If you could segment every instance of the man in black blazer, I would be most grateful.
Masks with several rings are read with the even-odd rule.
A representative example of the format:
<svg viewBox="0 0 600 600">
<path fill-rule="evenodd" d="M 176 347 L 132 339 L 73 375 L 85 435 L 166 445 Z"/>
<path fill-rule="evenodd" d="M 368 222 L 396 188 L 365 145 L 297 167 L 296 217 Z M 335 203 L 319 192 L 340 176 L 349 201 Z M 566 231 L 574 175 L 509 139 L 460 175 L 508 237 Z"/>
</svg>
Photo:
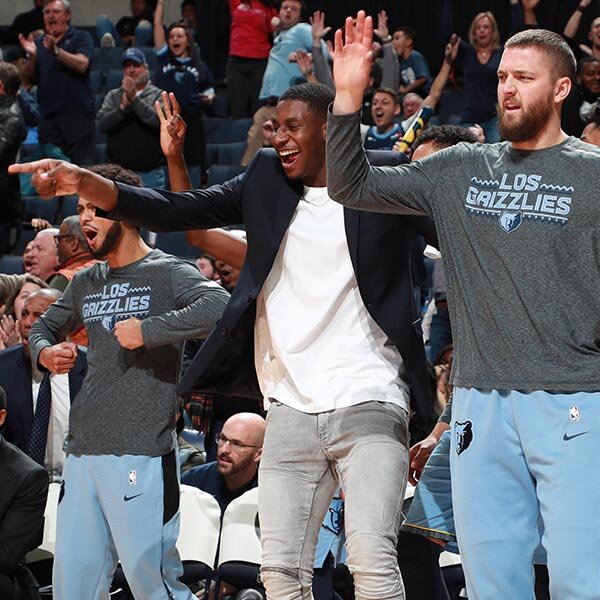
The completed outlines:
<svg viewBox="0 0 600 600">
<path fill-rule="evenodd" d="M 59 290 L 44 289 L 32 294 L 26 299 L 19 325 L 22 343 L 0 352 L 0 385 L 6 390 L 8 406 L 8 415 L 5 423 L 0 429 L 6 440 L 18 447 L 24 452 L 28 452 L 34 416 L 33 390 L 32 385 L 34 376 L 28 349 L 28 339 L 30 328 L 37 319 L 61 294 Z M 75 367 L 68 373 L 68 383 L 69 405 L 80 389 L 87 367 L 85 351 L 81 350 L 78 355 Z M 63 425 L 66 430 L 68 416 L 64 414 L 65 418 Z M 62 451 L 62 444 L 60 448 L 55 448 L 54 454 Z M 51 384 L 56 376 L 50 375 Z M 52 442 L 48 437 L 49 447 L 52 448 Z M 50 466 L 54 465 L 50 456 Z"/>
<path fill-rule="evenodd" d="M 326 86 L 307 84 L 290 88 L 279 101 L 274 115 L 273 149 L 259 152 L 243 175 L 219 186 L 182 193 L 136 189 L 114 184 L 75 166 L 53 160 L 11 167 L 12 172 L 32 171 L 39 194 L 78 193 L 112 216 L 155 230 L 194 229 L 245 223 L 248 243 L 247 257 L 232 297 L 219 323 L 198 352 L 179 385 L 180 393 L 193 388 L 207 392 L 263 398 L 270 407 L 259 479 L 259 503 L 263 549 L 262 578 L 270 598 L 278 600 L 309 594 L 313 555 L 319 528 L 339 481 L 346 495 L 346 530 L 349 561 L 359 596 L 401 599 L 403 592 L 395 555 L 395 544 L 406 480 L 408 403 L 423 416 L 431 412 L 421 329 L 413 298 L 408 256 L 418 221 L 332 208 L 325 187 L 325 142 L 326 110 L 334 95 Z M 178 110 L 167 105 L 162 125 L 168 159 L 171 186 L 188 181 L 180 150 Z"/>
<path fill-rule="evenodd" d="M 44 513 L 49 483 L 48 475 L 46 471 L 17 448 L 8 442 L 0 434 L 0 599 L 22 600 L 36 596 L 25 595 L 25 589 L 29 588 L 30 592 L 37 594 L 35 580 L 27 568 L 22 564 L 26 553 L 41 544 L 43 532 Z M 0 386 L 0 428 L 3 424 L 7 414 L 7 405 L 5 391 Z"/>
</svg>

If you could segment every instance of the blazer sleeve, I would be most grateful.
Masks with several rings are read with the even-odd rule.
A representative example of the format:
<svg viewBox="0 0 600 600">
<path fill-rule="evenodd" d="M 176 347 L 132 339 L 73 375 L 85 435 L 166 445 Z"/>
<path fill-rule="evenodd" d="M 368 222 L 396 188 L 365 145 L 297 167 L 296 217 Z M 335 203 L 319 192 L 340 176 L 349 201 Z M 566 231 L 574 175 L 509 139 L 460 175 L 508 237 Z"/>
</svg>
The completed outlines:
<svg viewBox="0 0 600 600">
<path fill-rule="evenodd" d="M 36 468 L 32 470 L 22 479 L 18 483 L 18 490 L 0 523 L 0 572 L 6 574 L 12 574 L 27 552 L 39 545 L 43 528 L 43 519 L 49 484 L 48 476 L 45 470 Z M 11 478 L 12 482 L 18 478 Z"/>
</svg>

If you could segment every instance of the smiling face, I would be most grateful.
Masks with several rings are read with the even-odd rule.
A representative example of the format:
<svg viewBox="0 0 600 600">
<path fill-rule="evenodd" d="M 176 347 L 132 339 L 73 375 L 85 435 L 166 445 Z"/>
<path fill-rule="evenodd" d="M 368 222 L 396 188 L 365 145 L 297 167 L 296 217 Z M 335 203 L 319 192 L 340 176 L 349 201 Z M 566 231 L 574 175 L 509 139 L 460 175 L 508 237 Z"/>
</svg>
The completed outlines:
<svg viewBox="0 0 600 600">
<path fill-rule="evenodd" d="M 592 22 L 590 26 L 590 30 L 588 34 L 588 37 L 594 48 L 600 48 L 600 17 L 596 17 Z"/>
<path fill-rule="evenodd" d="M 539 139 L 548 126 L 549 122 L 557 113 L 557 84 L 566 78 L 556 79 L 549 58 L 539 50 L 532 47 L 512 46 L 505 49 L 498 71 L 498 111 L 500 132 L 503 138 L 512 142 L 523 142 Z"/>
<path fill-rule="evenodd" d="M 596 96 L 600 96 L 600 60 L 595 60 L 591 61 L 588 61 L 582 64 L 578 75 L 578 79 L 581 85 L 587 93 Z"/>
<path fill-rule="evenodd" d="M 600 147 L 600 127 L 594 123 L 588 123 L 584 129 L 582 133 L 581 138 L 584 142 Z"/>
<path fill-rule="evenodd" d="M 66 10 L 63 4 L 60 0 L 56 0 L 52 2 L 49 2 L 43 9 L 44 27 L 46 32 L 54 37 L 61 37 L 68 30 L 70 19 L 70 12 Z"/>
<path fill-rule="evenodd" d="M 122 236 L 122 226 L 120 222 L 102 218 L 96 216 L 96 209 L 94 205 L 80 196 L 77 208 L 82 229 L 93 257 L 98 258 L 105 258 L 109 254 L 115 250 Z"/>
<path fill-rule="evenodd" d="M 326 123 L 318 118 L 305 102 L 298 100 L 287 99 L 280 101 L 277 105 L 273 120 L 273 130 L 272 145 L 280 157 L 284 171 L 287 177 L 293 180 L 300 180 L 308 187 L 322 187 L 326 186 L 325 167 L 325 139 Z"/>
<path fill-rule="evenodd" d="M 185 27 L 174 27 L 169 31 L 168 40 L 168 46 L 173 55 L 180 58 L 186 58 L 189 54 L 189 41 Z"/>
<path fill-rule="evenodd" d="M 400 107 L 396 100 L 388 93 L 379 91 L 374 94 L 372 102 L 371 110 L 373 121 L 379 133 L 386 133 L 394 124 L 394 118 L 400 113 Z"/>
</svg>

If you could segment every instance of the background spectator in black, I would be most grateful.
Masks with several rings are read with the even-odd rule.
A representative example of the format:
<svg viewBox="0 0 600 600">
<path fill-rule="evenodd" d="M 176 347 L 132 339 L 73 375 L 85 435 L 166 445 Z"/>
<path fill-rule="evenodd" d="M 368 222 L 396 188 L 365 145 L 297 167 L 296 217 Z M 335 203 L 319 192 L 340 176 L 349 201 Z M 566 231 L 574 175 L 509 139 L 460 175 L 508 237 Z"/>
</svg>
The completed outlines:
<svg viewBox="0 0 600 600">
<path fill-rule="evenodd" d="M 589 45 L 585 44 L 577 44 L 576 38 L 582 19 L 583 14 L 587 11 L 588 7 L 592 4 L 592 0 L 580 0 L 580 1 L 565 26 L 563 34 L 569 43 L 577 58 L 588 55 L 600 59 L 600 16 L 596 16 L 591 22 L 587 37 L 589 41 Z"/>
<path fill-rule="evenodd" d="M 577 78 L 572 87 L 571 91 L 564 104 L 561 115 L 562 125 L 563 130 L 567 133 L 578 137 L 580 136 L 586 123 L 587 114 L 592 110 L 597 100 L 600 96 L 600 59 L 593 56 L 586 56 L 578 62 Z"/>
<path fill-rule="evenodd" d="M 17 95 L 20 84 L 20 78 L 18 70 L 15 66 L 4 62 L 0 62 L 0 255 L 10 252 L 16 244 L 20 228 L 21 205 L 19 177 L 7 174 L 8 165 L 14 162 L 20 145 L 26 137 L 26 129 L 24 120 L 18 106 Z"/>
<path fill-rule="evenodd" d="M 497 72 L 503 48 L 500 44 L 500 34 L 495 17 L 489 10 L 477 14 L 472 21 L 469 31 L 469 42 L 461 41 L 456 64 L 462 71 L 464 76 L 464 99 L 461 117 L 464 126 L 469 127 L 478 123 L 483 129 L 486 141 L 492 143 L 500 141 L 496 111 Z M 510 0 L 511 16 L 511 34 L 523 27 L 523 13 L 519 0 Z M 443 25 L 444 33 L 449 36 L 453 31 L 453 0 L 444 0 Z"/>
<path fill-rule="evenodd" d="M 169 92 L 173 92 L 181 108 L 183 117 L 187 124 L 187 135 L 184 150 L 187 165 L 199 165 L 203 168 L 206 146 L 202 117 L 203 109 L 211 106 L 215 97 L 214 78 L 206 65 L 200 58 L 190 30 L 184 22 L 174 23 L 168 27 L 166 39 L 163 22 L 165 0 L 158 0 L 154 17 L 154 47 L 160 66 L 160 70 L 157 83 L 159 87 Z"/>
<path fill-rule="evenodd" d="M 24 565 L 25 554 L 39 545 L 42 540 L 45 508 L 49 483 L 46 471 L 0 435 L 0 470 L 2 474 L 2 494 L 0 498 L 0 595 L 3 599 L 20 600 L 37 597 L 37 583 L 31 573 Z M 5 391 L 0 386 L 0 429 L 7 417 L 7 401 Z"/>
<path fill-rule="evenodd" d="M 27 36 L 31 33 L 38 32 L 43 34 L 44 22 L 42 9 L 44 0 L 33 0 L 34 7 L 28 11 L 16 15 L 13 21 L 10 29 L 8 42 L 14 44 L 18 43 L 19 35 Z"/>
<path fill-rule="evenodd" d="M 69 0 L 44 0 L 44 20 L 45 34 L 34 41 L 33 37 L 18 36 L 20 43 L 29 56 L 27 67 L 29 73 L 34 72 L 38 83 L 38 98 L 41 115 L 39 127 L 39 142 L 55 144 L 77 164 L 90 164 L 94 162 L 95 142 L 95 130 L 93 100 L 89 76 L 90 66 L 93 55 L 93 45 L 90 33 L 71 27 L 71 10 Z"/>
<path fill-rule="evenodd" d="M 587 124 L 582 133 L 581 139 L 586 142 L 600 147 L 600 103 L 598 100 L 594 106 L 593 110 L 588 115 L 587 120 Z"/>
<path fill-rule="evenodd" d="M 272 44 L 272 39 L 274 28 L 272 21 L 278 15 L 270 0 L 228 0 L 231 16 L 230 42 L 226 73 L 228 92 L 229 113 L 234 118 L 239 118 L 252 116 L 258 108 L 258 98 L 264 73 Z"/>
<path fill-rule="evenodd" d="M 131 0 L 131 15 L 121 17 L 117 22 L 116 27 L 106 15 L 100 15 L 96 20 L 96 31 L 102 47 L 125 46 L 135 45 L 136 46 L 152 46 L 152 9 L 149 5 L 148 0 Z"/>
<path fill-rule="evenodd" d="M 165 172 L 159 167 L 165 162 L 160 146 L 160 124 L 153 104 L 160 99 L 161 90 L 150 82 L 148 67 L 144 53 L 139 48 L 129 48 L 122 54 L 123 76 L 121 87 L 109 91 L 105 97 L 97 116 L 99 129 L 107 135 L 107 156 L 110 162 L 118 164 L 137 173 L 147 187 L 166 188 Z"/>
</svg>

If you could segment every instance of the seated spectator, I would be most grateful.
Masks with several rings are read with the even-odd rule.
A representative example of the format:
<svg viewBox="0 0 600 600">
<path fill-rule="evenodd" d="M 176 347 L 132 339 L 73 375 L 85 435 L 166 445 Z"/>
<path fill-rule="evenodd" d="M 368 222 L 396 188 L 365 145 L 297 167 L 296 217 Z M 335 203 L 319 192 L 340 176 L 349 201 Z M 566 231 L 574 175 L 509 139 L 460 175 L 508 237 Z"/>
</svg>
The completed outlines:
<svg viewBox="0 0 600 600">
<path fill-rule="evenodd" d="M 591 45 L 579 44 L 575 41 L 581 22 L 582 17 L 588 8 L 592 4 L 592 0 L 580 0 L 564 28 L 563 35 L 570 45 L 578 59 L 584 56 L 592 56 L 600 60 L 600 16 L 597 16 L 591 20 L 589 30 L 587 36 Z"/>
<path fill-rule="evenodd" d="M 89 80 L 90 67 L 93 56 L 93 43 L 89 33 L 71 26 L 71 13 L 69 0 L 45 0 L 43 9 L 45 34 L 35 39 L 19 35 L 21 45 L 29 57 L 25 67 L 29 77 L 36 79 L 38 84 L 38 99 L 40 111 L 39 142 L 54 144 L 75 162 L 79 164 L 90 164 L 94 161 L 95 147 L 95 125 L 93 97 Z"/>
<path fill-rule="evenodd" d="M 6 43 L 14 44 L 18 44 L 19 35 L 28 36 L 33 33 L 34 35 L 38 32 L 43 33 L 44 26 L 43 11 L 42 9 L 44 0 L 33 0 L 34 7 L 28 11 L 17 14 L 14 19 L 10 28 L 9 37 Z"/>
<path fill-rule="evenodd" d="M 26 299 L 18 325 L 23 343 L 0 352 L 0 385 L 6 390 L 8 403 L 8 416 L 1 432 L 7 440 L 14 444 L 49 471 L 53 480 L 60 480 L 65 457 L 63 447 L 68 427 L 69 414 L 71 402 L 81 387 L 86 368 L 85 351 L 79 350 L 75 365 L 68 373 L 62 374 L 43 373 L 31 360 L 29 349 L 29 336 L 32 326 L 51 304 L 57 300 L 61 294 L 58 290 L 44 289 L 33 293 Z"/>
<path fill-rule="evenodd" d="M 416 33 L 413 29 L 403 26 L 395 30 L 391 38 L 392 45 L 398 57 L 399 62 L 400 84 L 398 92 L 402 95 L 412 92 L 418 93 L 422 98 L 428 94 L 432 81 L 428 64 L 423 55 L 414 48 Z"/>
<path fill-rule="evenodd" d="M 36 235 L 33 241 L 31 274 L 38 277 L 44 281 L 48 281 L 56 272 L 59 266 L 54 236 L 58 234 L 59 230 L 54 228 L 40 230 Z"/>
<path fill-rule="evenodd" d="M 131 16 L 124 16 L 120 18 L 115 26 L 111 20 L 105 15 L 98 16 L 96 20 L 96 31 L 101 47 L 128 46 L 152 46 L 152 9 L 149 5 L 148 0 L 130 0 Z"/>
<path fill-rule="evenodd" d="M 0 597 L 7 600 L 24 600 L 39 597 L 37 591 L 38 585 L 32 574 L 24 564 L 25 554 L 38 546 L 42 540 L 44 521 L 44 513 L 47 497 L 49 482 L 46 471 L 20 450 L 7 441 L 0 434 L 0 470 L 2 474 L 2 493 L 0 497 Z M 7 400 L 5 391 L 0 386 L 0 431 L 3 427 L 7 416 Z"/>
<path fill-rule="evenodd" d="M 157 83 L 163 89 L 174 94 L 179 104 L 188 129 L 184 151 L 186 164 L 204 166 L 206 144 L 202 118 L 203 111 L 212 105 L 215 95 L 213 76 L 205 63 L 201 60 L 191 32 L 184 22 L 174 23 L 168 27 L 166 39 L 163 26 L 164 0 L 158 0 L 154 16 L 154 47 L 160 66 L 160 70 Z"/>
<path fill-rule="evenodd" d="M 581 139 L 586 142 L 600 147 L 600 101 L 597 101 L 587 117 L 587 124 L 582 133 Z"/>
<path fill-rule="evenodd" d="M 586 56 L 579 61 L 578 65 L 576 82 L 573 85 L 570 93 L 563 105 L 561 116 L 561 124 L 564 131 L 570 135 L 580 136 L 586 123 L 587 114 L 591 112 L 597 100 L 600 96 L 600 59 L 593 56 Z"/>
<path fill-rule="evenodd" d="M 166 187 L 165 175 L 161 166 L 165 162 L 160 146 L 159 132 L 160 126 L 154 106 L 155 102 L 160 100 L 161 90 L 152 84 L 149 79 L 149 70 L 144 53 L 139 48 L 128 48 L 122 54 L 123 76 L 121 87 L 109 91 L 106 95 L 97 116 L 98 129 L 107 135 L 107 156 L 109 161 L 137 173 L 147 187 L 162 188 Z"/>
<path fill-rule="evenodd" d="M 19 277 L 9 296 L 4 307 L 4 312 L 0 320 L 0 349 L 7 348 L 21 343 L 21 339 L 18 325 L 24 303 L 28 296 L 37 291 L 48 287 L 46 283 L 37 277 L 30 274 L 26 274 Z"/>
<path fill-rule="evenodd" d="M 27 133 L 24 120 L 18 105 L 17 96 L 20 84 L 19 70 L 13 65 L 5 62 L 0 62 L 0 255 L 11 252 L 17 242 L 20 229 L 21 206 L 19 177 L 7 173 L 8 166 L 15 161 L 19 147 L 25 138 Z"/>
</svg>

